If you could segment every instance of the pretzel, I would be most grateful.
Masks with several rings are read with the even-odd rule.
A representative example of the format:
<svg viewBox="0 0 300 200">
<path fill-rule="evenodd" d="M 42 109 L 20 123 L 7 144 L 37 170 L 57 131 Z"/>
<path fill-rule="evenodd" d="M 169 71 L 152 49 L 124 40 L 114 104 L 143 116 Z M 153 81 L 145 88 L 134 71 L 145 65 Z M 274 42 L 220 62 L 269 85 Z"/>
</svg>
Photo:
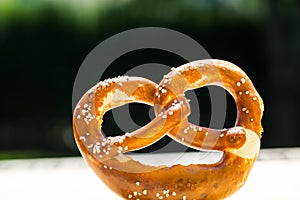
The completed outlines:
<svg viewBox="0 0 300 200">
<path fill-rule="evenodd" d="M 88 91 L 79 102 L 73 113 L 73 120 L 74 136 L 81 153 L 89 165 L 108 187 L 125 199 L 222 199 L 234 193 L 244 184 L 250 172 L 259 151 L 262 128 L 261 123 L 263 108 L 263 103 L 247 75 L 240 69 L 231 63 L 219 60 L 199 60 L 173 69 L 158 85 L 146 79 L 138 77 L 120 77 L 109 79 L 99 83 Z M 236 101 L 237 107 L 237 118 L 235 127 L 220 130 L 197 126 L 189 123 L 187 118 L 191 111 L 187 100 L 184 96 L 184 91 L 212 84 L 219 85 L 229 91 Z M 223 152 L 223 157 L 219 162 L 212 164 L 200 164 L 164 166 L 152 166 L 141 163 L 124 154 L 130 151 L 136 150 L 152 144 L 167 134 L 177 141 L 196 149 L 218 150 Z M 156 117 L 150 123 L 135 131 L 121 136 L 105 137 L 101 131 L 103 116 L 107 111 L 130 102 L 139 102 L 154 106 Z"/>
</svg>

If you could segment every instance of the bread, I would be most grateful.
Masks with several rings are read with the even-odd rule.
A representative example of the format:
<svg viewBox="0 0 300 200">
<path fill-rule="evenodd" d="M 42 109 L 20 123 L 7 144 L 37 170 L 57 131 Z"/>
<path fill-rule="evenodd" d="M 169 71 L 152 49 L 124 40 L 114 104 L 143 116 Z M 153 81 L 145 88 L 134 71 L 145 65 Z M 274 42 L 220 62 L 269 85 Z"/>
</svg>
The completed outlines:
<svg viewBox="0 0 300 200">
<path fill-rule="evenodd" d="M 79 102 L 73 113 L 73 123 L 75 140 L 85 160 L 103 182 L 112 190 L 125 199 L 224 199 L 238 190 L 245 182 L 258 155 L 262 130 L 261 123 L 263 108 L 263 103 L 251 81 L 243 71 L 234 64 L 220 60 L 210 59 L 196 61 L 174 68 L 158 85 L 144 78 L 138 77 L 120 77 L 109 79 L 99 83 L 88 91 Z M 235 127 L 227 129 L 213 129 L 194 125 L 188 122 L 188 116 L 191 112 L 188 101 L 184 96 L 185 91 L 202 87 L 208 85 L 217 85 L 223 87 L 234 97 L 237 107 L 237 118 Z M 164 166 L 152 166 L 141 163 L 124 154 L 124 153 L 146 147 L 156 142 L 166 134 L 181 143 L 195 149 L 223 151 L 223 157 L 219 162 L 212 164 L 199 164 Z M 143 127 L 131 133 L 127 133 L 123 136 L 105 137 L 101 131 L 102 118 L 106 111 L 131 102 L 138 102 L 147 104 L 155 107 L 156 118 Z"/>
</svg>

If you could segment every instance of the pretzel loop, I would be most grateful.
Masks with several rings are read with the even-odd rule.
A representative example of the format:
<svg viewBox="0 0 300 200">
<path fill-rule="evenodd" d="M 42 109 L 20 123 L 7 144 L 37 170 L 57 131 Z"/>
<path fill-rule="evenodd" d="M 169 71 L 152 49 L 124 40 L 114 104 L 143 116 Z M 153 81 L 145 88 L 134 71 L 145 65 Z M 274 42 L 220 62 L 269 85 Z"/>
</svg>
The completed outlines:
<svg viewBox="0 0 300 200">
<path fill-rule="evenodd" d="M 134 199 L 222 199 L 234 193 L 244 184 L 250 172 L 259 151 L 262 127 L 261 122 L 263 107 L 263 103 L 247 75 L 234 64 L 225 61 L 212 59 L 191 62 L 172 70 L 158 85 L 146 79 L 138 77 L 120 77 L 106 80 L 99 83 L 88 91 L 79 102 L 73 113 L 73 125 L 75 139 L 80 150 L 86 161 L 104 183 L 123 198 Z M 188 122 L 188 116 L 191 112 L 188 101 L 184 96 L 185 91 L 205 86 L 206 85 L 217 85 L 223 87 L 234 97 L 237 107 L 237 118 L 235 127 L 227 129 L 214 129 L 194 125 Z M 224 152 L 223 157 L 219 162 L 211 164 L 203 164 L 163 166 L 152 166 L 141 163 L 124 154 L 124 153 L 142 148 L 152 144 L 167 134 L 167 135 L 185 145 L 198 149 L 218 150 Z M 100 131 L 105 112 L 114 108 L 132 102 L 139 102 L 154 106 L 156 117 L 150 123 L 135 131 L 121 136 L 107 137 Z"/>
<path fill-rule="evenodd" d="M 152 144 L 161 138 L 177 124 L 181 122 L 181 118 L 186 117 L 190 112 L 187 101 L 185 105 L 182 101 L 174 105 L 168 107 L 166 111 L 162 112 L 148 124 L 141 128 L 131 133 L 127 133 L 123 136 L 107 137 L 101 133 L 101 129 L 103 117 L 107 111 L 131 102 L 139 102 L 153 106 L 154 93 L 156 92 L 157 84 L 144 78 L 136 77 L 118 77 L 101 82 L 88 91 L 80 101 L 74 113 L 74 127 L 76 140 L 81 150 L 88 149 L 90 154 L 94 155 L 99 161 L 103 161 L 108 160 L 114 157 L 127 152 L 143 148 Z M 175 114 L 167 116 L 166 112 L 170 113 L 171 112 Z"/>
<path fill-rule="evenodd" d="M 168 105 L 172 102 L 176 102 L 176 98 L 184 96 L 184 92 L 188 90 L 195 89 L 205 86 L 212 85 L 216 85 L 225 88 L 235 99 L 237 107 L 237 115 L 236 124 L 234 128 L 220 130 L 197 126 L 188 122 L 187 118 L 184 118 L 179 126 L 170 131 L 169 136 L 181 143 L 192 147 L 196 149 L 210 149 L 222 151 L 231 148 L 240 148 L 246 141 L 246 129 L 252 130 L 254 132 L 260 137 L 262 132 L 261 121 L 263 106 L 262 101 L 259 95 L 256 91 L 251 81 L 243 71 L 234 64 L 220 60 L 213 60 L 202 60 L 188 63 L 172 70 L 161 82 L 155 99 L 155 111 L 157 113 L 164 109 L 164 106 Z"/>
</svg>

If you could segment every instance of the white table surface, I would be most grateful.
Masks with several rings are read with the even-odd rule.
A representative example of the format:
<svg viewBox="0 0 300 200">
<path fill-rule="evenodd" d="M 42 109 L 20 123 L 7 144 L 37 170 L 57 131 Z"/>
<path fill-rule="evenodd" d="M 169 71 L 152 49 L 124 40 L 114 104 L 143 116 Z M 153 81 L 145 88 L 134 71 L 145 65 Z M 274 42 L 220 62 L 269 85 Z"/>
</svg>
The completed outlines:
<svg viewBox="0 0 300 200">
<path fill-rule="evenodd" d="M 97 177 L 90 168 L 86 165 L 81 157 L 73 158 L 42 159 L 22 160 L 18 160 L 0 161 L 0 200 L 37 200 L 70 199 L 74 200 L 85 199 L 100 199 L 117 200 L 121 199 L 107 188 Z M 280 200 L 285 199 L 292 200 L 296 200 L 300 199 L 300 148 L 288 148 L 284 149 L 266 149 L 261 151 L 258 161 L 256 162 L 247 182 L 242 189 L 228 199 L 231 200 L 245 200 L 250 199 L 269 200 Z"/>
</svg>

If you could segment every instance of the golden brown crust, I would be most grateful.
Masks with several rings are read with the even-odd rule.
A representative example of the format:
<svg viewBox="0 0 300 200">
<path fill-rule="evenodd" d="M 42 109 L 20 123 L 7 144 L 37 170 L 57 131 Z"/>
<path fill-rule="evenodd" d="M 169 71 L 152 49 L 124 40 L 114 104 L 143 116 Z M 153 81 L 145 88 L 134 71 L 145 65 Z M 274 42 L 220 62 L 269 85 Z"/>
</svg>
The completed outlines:
<svg viewBox="0 0 300 200">
<path fill-rule="evenodd" d="M 157 169 L 149 169 L 149 171 L 137 173 L 128 172 L 124 170 L 119 170 L 108 167 L 119 161 L 112 161 L 109 163 L 103 164 L 96 161 L 91 157 L 90 159 L 86 159 L 88 163 L 109 188 L 126 199 L 161 199 L 160 196 L 164 199 L 182 199 L 186 196 L 186 199 L 203 199 L 210 200 L 222 199 L 232 194 L 240 188 L 245 182 L 253 165 L 254 159 L 245 159 L 230 153 L 226 153 L 223 159 L 219 163 L 208 165 L 203 165 L 197 164 L 187 166 L 179 165 Z M 130 163 L 131 166 L 142 165 L 139 163 Z M 147 166 L 140 166 L 135 168 L 146 167 Z"/>
<path fill-rule="evenodd" d="M 259 150 L 261 131 L 261 121 L 263 109 L 263 103 L 250 80 L 243 71 L 231 63 L 224 61 L 211 59 L 192 62 L 174 69 L 167 75 L 158 86 L 149 80 L 137 77 L 120 77 L 100 82 L 83 96 L 73 114 L 73 123 L 75 139 L 80 150 L 86 161 L 106 185 L 119 195 L 126 199 L 222 199 L 234 193 L 245 183 Z M 188 102 L 184 97 L 184 91 L 197 88 L 212 84 L 222 86 L 231 93 L 237 103 L 237 120 L 234 128 L 219 130 L 196 126 L 186 121 L 190 111 Z M 138 149 L 151 144 L 163 137 L 167 133 L 171 137 L 180 142 L 196 149 L 212 149 L 219 150 L 224 152 L 222 160 L 213 164 L 203 164 L 163 166 L 151 166 L 140 163 L 123 154 L 129 151 Z M 151 105 L 155 104 L 156 118 L 148 124 L 140 129 L 122 136 L 105 138 L 101 132 L 102 117 L 107 110 L 131 102 L 141 102 Z"/>
</svg>

